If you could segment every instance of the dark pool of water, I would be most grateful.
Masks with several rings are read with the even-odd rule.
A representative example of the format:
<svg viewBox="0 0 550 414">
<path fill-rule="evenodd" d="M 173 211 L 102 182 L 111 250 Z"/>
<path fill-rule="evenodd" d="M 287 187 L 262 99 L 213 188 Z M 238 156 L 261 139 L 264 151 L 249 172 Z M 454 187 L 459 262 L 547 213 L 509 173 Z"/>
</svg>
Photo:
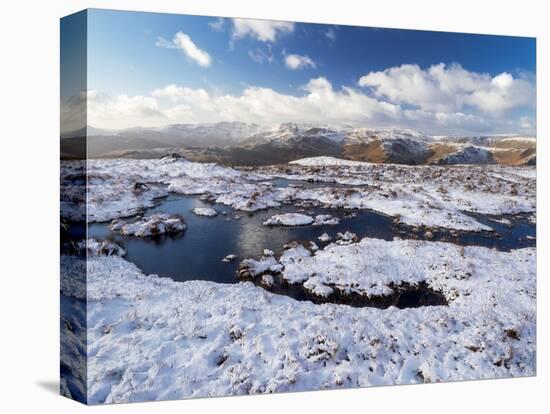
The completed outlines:
<svg viewBox="0 0 550 414">
<path fill-rule="evenodd" d="M 222 283 L 235 283 L 237 279 L 235 275 L 240 259 L 260 256 L 266 248 L 280 254 L 283 246 L 292 241 L 301 241 L 314 240 L 320 247 L 324 245 L 316 239 L 325 232 L 334 238 L 337 232 L 353 231 L 360 235 L 391 240 L 393 236 L 393 222 L 391 218 L 374 212 L 365 212 L 354 218 L 344 218 L 344 211 L 313 208 L 306 209 L 306 213 L 311 214 L 327 213 L 341 217 L 340 224 L 332 226 L 276 227 L 266 227 L 261 224 L 273 215 L 285 212 L 296 212 L 298 208 L 291 206 L 284 206 L 278 209 L 271 209 L 250 213 L 238 212 L 228 207 L 217 204 L 213 206 L 194 197 L 188 196 L 170 195 L 156 207 L 148 210 L 147 214 L 161 212 L 182 214 L 187 224 L 187 230 L 180 235 L 149 238 L 140 238 L 124 236 L 110 231 L 107 223 L 95 223 L 88 226 L 88 237 L 99 239 L 111 238 L 124 247 L 128 252 L 126 258 L 148 274 L 153 273 L 179 281 L 196 280 L 210 280 Z M 215 217 L 196 216 L 191 210 L 196 207 L 214 207 L 220 214 Z M 228 263 L 220 261 L 228 254 L 236 254 L 239 259 Z M 236 220 L 235 214 L 241 218 Z"/>
<path fill-rule="evenodd" d="M 425 228 L 415 228 L 395 223 L 392 218 L 372 211 L 353 212 L 357 216 L 349 217 L 349 211 L 318 208 L 305 208 L 302 212 L 296 205 L 248 213 L 236 211 L 227 206 L 210 204 L 202 201 L 197 196 L 170 195 L 153 208 L 147 210 L 146 214 L 161 212 L 183 215 L 187 224 L 187 230 L 180 235 L 149 238 L 128 237 L 110 231 L 107 223 L 93 223 L 88 226 L 88 237 L 99 239 L 111 238 L 127 250 L 126 259 L 134 263 L 146 274 L 156 274 L 179 281 L 196 280 L 207 280 L 223 283 L 235 283 L 239 281 L 236 274 L 240 260 L 261 256 L 265 248 L 272 250 L 278 255 L 284 245 L 292 241 L 314 241 L 322 248 L 326 243 L 318 242 L 318 237 L 326 232 L 334 239 L 337 232 L 351 231 L 359 236 L 390 240 L 397 236 L 404 239 L 428 239 Z M 476 216 L 479 221 L 493 228 L 494 233 L 453 232 L 443 229 L 430 229 L 429 239 L 448 241 L 463 245 L 476 245 L 506 250 L 535 245 L 536 228 L 526 217 L 520 216 L 507 217 L 513 222 L 509 225 L 496 222 L 494 217 Z M 266 227 L 261 224 L 274 214 L 298 211 L 311 215 L 320 214 L 331 214 L 340 218 L 340 223 L 334 226 Z M 358 303 L 352 303 L 354 298 L 346 298 L 348 305 L 386 307 L 391 305 L 405 307 L 442 304 L 440 294 L 423 289 L 402 289 L 390 304 L 363 304 L 360 298 Z M 273 292 L 287 295 L 299 300 L 316 300 L 300 287 L 279 284 L 272 288 Z M 191 212 L 194 207 L 213 207 L 220 213 L 215 217 L 197 216 Z M 221 261 L 227 254 L 235 254 L 239 257 L 235 261 L 227 263 Z M 287 186 L 289 181 L 281 179 L 271 181 L 278 186 Z M 330 301 L 339 300 L 335 295 Z"/>
</svg>

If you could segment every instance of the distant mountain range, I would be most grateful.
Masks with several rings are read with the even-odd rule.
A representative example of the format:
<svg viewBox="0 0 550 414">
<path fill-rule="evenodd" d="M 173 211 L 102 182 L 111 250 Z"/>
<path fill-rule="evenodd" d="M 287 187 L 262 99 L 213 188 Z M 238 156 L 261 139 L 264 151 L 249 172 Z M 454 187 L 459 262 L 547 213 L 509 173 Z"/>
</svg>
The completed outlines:
<svg viewBox="0 0 550 414">
<path fill-rule="evenodd" d="M 87 133 L 88 156 L 94 158 L 158 158 L 170 153 L 177 153 L 195 161 L 214 162 L 230 165 L 261 165 L 287 162 L 306 157 L 333 156 L 356 161 L 418 165 L 425 164 L 483 164 L 534 165 L 536 161 L 536 139 L 532 137 L 510 136 L 454 137 L 431 137 L 412 130 L 389 128 L 384 129 L 364 128 L 334 128 L 320 125 L 287 123 L 272 127 L 236 122 L 223 122 L 210 124 L 180 124 L 151 128 L 132 128 L 116 131 L 90 128 L 61 136 L 62 157 L 69 158 L 77 148 L 81 148 Z"/>
</svg>

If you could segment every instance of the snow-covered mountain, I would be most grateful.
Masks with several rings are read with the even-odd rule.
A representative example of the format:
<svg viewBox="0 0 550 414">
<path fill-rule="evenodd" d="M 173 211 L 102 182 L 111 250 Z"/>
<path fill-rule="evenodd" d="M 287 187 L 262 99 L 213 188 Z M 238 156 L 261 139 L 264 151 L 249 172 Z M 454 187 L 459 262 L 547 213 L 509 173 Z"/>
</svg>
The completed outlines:
<svg viewBox="0 0 550 414">
<path fill-rule="evenodd" d="M 130 128 L 117 131 L 114 135 L 121 137 L 127 137 L 148 138 L 165 144 L 187 146 L 196 146 L 200 147 L 209 146 L 225 146 L 237 143 L 244 139 L 267 129 L 267 127 L 256 124 L 250 124 L 239 122 L 220 122 L 218 123 L 180 124 L 173 124 L 165 126 L 148 128 L 140 127 Z"/>
<path fill-rule="evenodd" d="M 413 130 L 393 128 L 338 128 L 327 125 L 287 123 L 274 126 L 236 122 L 202 123 L 204 124 L 179 124 L 150 128 L 137 127 L 116 131 L 102 130 L 91 127 L 87 128 L 88 155 L 92 157 L 106 157 L 155 158 L 170 152 L 176 152 L 199 161 L 212 161 L 226 164 L 255 165 L 282 163 L 306 157 L 331 156 L 357 161 L 419 165 L 424 164 L 478 164 L 497 163 L 517 165 L 536 163 L 536 138 L 520 136 L 490 136 L 472 137 L 442 136 L 432 137 Z M 75 132 L 75 137 L 84 135 Z"/>
</svg>

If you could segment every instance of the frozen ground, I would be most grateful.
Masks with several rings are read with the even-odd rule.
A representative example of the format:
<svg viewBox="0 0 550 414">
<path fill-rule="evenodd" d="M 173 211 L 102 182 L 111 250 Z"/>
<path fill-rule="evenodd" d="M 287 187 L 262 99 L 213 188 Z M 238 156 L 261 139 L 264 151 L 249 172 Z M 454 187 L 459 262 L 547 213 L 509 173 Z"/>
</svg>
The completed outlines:
<svg viewBox="0 0 550 414">
<path fill-rule="evenodd" d="M 332 245 L 313 256 L 318 258 L 307 267 L 328 268 L 327 274 L 319 274 L 321 290 L 337 264 L 326 258 L 336 250 L 346 258 L 340 264 L 358 271 L 354 282 L 373 293 L 383 293 L 384 283 L 425 280 L 448 297 L 450 305 L 398 310 L 392 307 L 384 310 L 330 304 L 318 305 L 272 294 L 250 283 L 227 285 L 201 281 L 179 282 L 143 274 L 132 264 L 117 256 L 92 256 L 88 263 L 88 381 L 90 403 L 135 401 L 290 391 L 535 375 L 535 250 L 531 248 L 504 253 L 482 248 L 462 248 L 451 244 L 396 240 L 392 242 L 365 239 L 355 245 L 343 246 Z M 282 271 L 303 279 L 301 271 L 289 263 Z M 355 256 L 354 248 L 363 249 L 364 259 L 347 260 Z M 372 265 L 372 272 L 363 272 L 365 263 Z M 67 288 L 65 295 L 71 298 L 76 291 Z M 70 258 L 63 261 L 70 267 Z"/>
<path fill-rule="evenodd" d="M 469 231 L 491 231 L 490 227 L 480 223 L 470 214 L 500 215 L 504 214 L 533 213 L 535 209 L 535 167 L 510 167 L 497 165 L 477 166 L 411 166 L 350 162 L 329 157 L 310 158 L 283 165 L 257 168 L 253 170 L 237 169 L 210 164 L 203 164 L 171 157 L 158 160 L 88 160 L 88 220 L 93 222 L 134 215 L 155 204 L 155 200 L 166 195 L 170 192 L 201 195 L 204 200 L 227 205 L 237 210 L 250 211 L 290 204 L 306 203 L 319 206 L 349 209 L 371 209 L 390 216 L 405 224 Z M 67 167 L 62 194 L 66 212 L 79 212 L 76 207 L 71 209 L 71 182 L 70 167 Z M 295 185 L 280 187 L 266 180 L 276 178 L 291 180 Z M 321 184 L 314 186 L 303 185 L 304 180 Z"/>
</svg>

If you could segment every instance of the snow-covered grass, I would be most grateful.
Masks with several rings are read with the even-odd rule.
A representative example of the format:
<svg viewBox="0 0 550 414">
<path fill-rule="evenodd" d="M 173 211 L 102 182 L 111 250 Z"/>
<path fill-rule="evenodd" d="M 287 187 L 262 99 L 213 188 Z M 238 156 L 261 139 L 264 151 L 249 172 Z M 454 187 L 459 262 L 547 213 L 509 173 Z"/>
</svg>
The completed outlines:
<svg viewBox="0 0 550 414">
<path fill-rule="evenodd" d="M 186 225 L 183 219 L 180 215 L 172 215 L 164 213 L 157 213 L 139 219 L 136 221 L 128 222 L 121 219 L 117 219 L 113 220 L 109 227 L 112 231 L 117 231 L 124 235 L 130 235 L 140 237 L 145 237 L 156 236 L 166 234 L 174 234 L 182 232 L 186 229 Z"/>
<path fill-rule="evenodd" d="M 440 166 L 408 166 L 354 162 L 351 166 L 343 160 L 330 160 L 331 156 L 305 159 L 303 167 L 301 159 L 289 165 L 258 168 L 255 172 L 266 177 L 277 177 L 292 180 L 309 180 L 327 185 L 298 189 L 294 195 L 294 199 L 307 201 L 327 207 L 353 209 L 370 209 L 395 217 L 398 221 L 409 225 L 439 227 L 467 231 L 491 231 L 490 227 L 482 224 L 468 213 L 495 215 L 534 212 L 536 207 L 536 185 L 534 167 L 512 167 L 496 165 Z M 346 185 L 347 187 L 336 186 L 332 183 Z"/>
<path fill-rule="evenodd" d="M 201 195 L 207 201 L 227 205 L 237 210 L 248 211 L 279 207 L 283 204 L 306 202 L 325 207 L 352 209 L 370 209 L 393 217 L 398 221 L 409 225 L 439 227 L 467 231 L 491 231 L 490 227 L 482 224 L 468 213 L 497 215 L 535 212 L 535 167 L 511 167 L 495 165 L 479 166 L 411 166 L 350 162 L 330 157 L 319 157 L 296 161 L 291 164 L 243 170 L 167 157 L 159 160 L 89 160 L 87 165 L 88 179 L 88 221 L 106 221 L 115 218 L 135 215 L 145 208 L 153 206 L 158 198 L 165 196 L 170 192 Z M 70 185 L 78 168 L 69 163 L 64 174 L 62 196 L 63 210 L 73 219 L 83 212 L 78 207 L 78 191 Z M 270 178 L 283 178 L 295 181 L 297 185 L 281 188 L 264 181 Z M 303 179 L 327 185 L 311 187 L 303 184 Z M 136 190 L 136 182 L 147 185 Z"/>
<path fill-rule="evenodd" d="M 424 281 L 434 290 L 443 292 L 448 300 L 465 300 L 460 296 L 465 292 L 472 294 L 485 294 L 482 290 L 500 291 L 499 282 L 502 274 L 506 273 L 518 278 L 534 278 L 534 250 L 516 250 L 511 253 L 494 251 L 490 249 L 479 247 L 463 247 L 448 243 L 395 239 L 391 241 L 366 238 L 357 243 L 331 244 L 313 253 L 301 245 L 285 250 L 278 261 L 282 266 L 281 277 L 292 284 L 302 283 L 308 290 L 308 284 L 318 289 L 323 285 L 336 289 L 345 294 L 359 294 L 369 297 L 390 295 L 394 293 L 392 287 L 404 284 L 415 286 Z M 255 271 L 251 273 L 262 274 Z"/>
<path fill-rule="evenodd" d="M 84 336 L 78 319 L 63 322 L 69 327 L 61 331 L 71 348 L 63 358 L 65 364 L 79 364 L 83 337 L 87 342 L 89 403 L 122 402 L 414 383 L 535 375 L 536 343 L 536 264 L 534 247 L 503 252 L 480 247 L 462 247 L 449 243 L 396 239 L 389 241 L 365 238 L 359 241 L 354 233 L 338 233 L 333 243 L 327 233 L 319 237 L 322 249 L 314 242 L 289 244 L 280 256 L 266 249 L 261 257 L 242 260 L 239 270 L 242 280 L 251 280 L 267 289 L 245 282 L 230 285 L 204 281 L 177 282 L 144 273 L 121 257 L 125 250 L 111 242 L 92 240 L 77 246 L 88 251 L 88 262 L 73 256 L 62 256 L 62 306 L 86 314 L 88 329 Z M 381 165 L 322 158 L 249 170 L 194 163 L 170 157 L 159 160 L 88 160 L 88 222 L 114 220 L 113 230 L 143 236 L 185 229 L 181 218 L 160 214 L 126 220 L 119 219 L 139 214 L 171 192 L 201 195 L 204 200 L 245 211 L 299 204 L 346 209 L 371 209 L 393 217 L 395 221 L 416 226 L 436 226 L 458 230 L 490 230 L 470 213 L 497 215 L 529 213 L 535 222 L 535 169 L 531 167 L 477 166 L 452 167 Z M 402 284 L 424 284 L 444 295 L 449 305 L 402 309 L 359 308 L 329 303 L 319 305 L 268 292 L 277 279 L 296 285 L 329 302 L 335 293 L 372 297 L 389 295 Z M 82 166 L 69 163 L 62 176 L 62 202 L 68 219 L 81 219 Z M 294 214 L 310 225 L 336 224 L 336 216 Z M 279 225 L 296 224 L 296 216 L 277 214 L 267 220 Z M 281 177 L 295 183 L 282 189 L 264 180 Z M 233 261 L 235 254 L 211 259 Z M 72 389 L 82 393 L 82 383 Z"/>
<path fill-rule="evenodd" d="M 117 256 L 90 257 L 87 264 L 88 354 L 89 403 L 107 403 L 306 390 L 535 375 L 535 250 L 531 248 L 504 253 L 482 248 L 462 248 L 451 244 L 413 241 L 384 242 L 366 239 L 355 245 L 330 247 L 313 255 L 303 252 L 307 267 L 319 271 L 318 279 L 308 277 L 308 287 L 321 295 L 329 293 L 324 280 L 345 281 L 334 271 L 342 265 L 342 271 L 358 268 L 360 287 L 371 290 L 371 283 L 381 287 L 384 281 L 425 280 L 450 298 L 450 305 L 403 309 L 356 308 L 332 304 L 317 305 L 273 294 L 250 283 L 228 285 L 202 281 L 178 282 L 141 273 L 134 265 Z M 83 291 L 62 284 L 62 293 L 69 299 Z M 70 274 L 71 266 L 82 266 L 79 262 L 66 258 L 62 262 Z M 334 262 L 336 252 L 343 253 L 347 259 Z M 264 266 L 279 265 L 271 255 Z M 295 265 L 287 264 L 297 276 L 303 274 Z M 353 249 L 359 249 L 366 257 L 359 257 Z"/>
</svg>

